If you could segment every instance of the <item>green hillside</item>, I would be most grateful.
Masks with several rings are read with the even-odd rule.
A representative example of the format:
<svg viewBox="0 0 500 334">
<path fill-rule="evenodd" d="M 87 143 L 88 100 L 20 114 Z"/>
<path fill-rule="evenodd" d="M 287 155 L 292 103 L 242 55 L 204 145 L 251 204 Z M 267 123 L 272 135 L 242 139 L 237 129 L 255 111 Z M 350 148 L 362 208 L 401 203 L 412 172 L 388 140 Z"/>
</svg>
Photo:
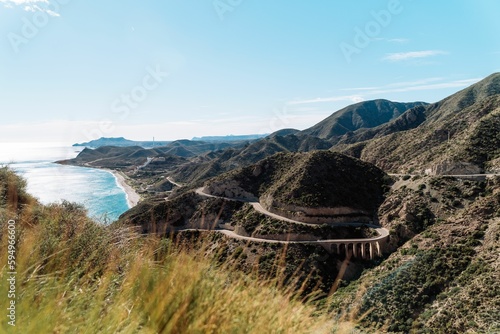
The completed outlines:
<svg viewBox="0 0 500 334">
<path fill-rule="evenodd" d="M 168 237 L 174 234 L 186 245 L 198 245 L 200 240 L 209 243 L 203 254 L 216 254 L 217 265 L 230 262 L 235 270 L 260 279 L 275 278 L 299 294 L 317 300 L 322 311 L 325 306 L 342 325 L 347 324 L 345 333 L 496 333 L 500 331 L 500 266 L 498 254 L 500 247 L 500 75 L 496 73 L 473 85 L 436 103 L 398 103 L 382 100 L 368 101 L 345 108 L 304 132 L 286 128 L 260 140 L 235 147 L 214 149 L 183 157 L 189 144 L 181 142 L 169 147 L 177 152 L 135 170 L 143 152 L 132 150 L 119 158 L 130 163 L 130 179 L 152 191 L 160 191 L 121 216 L 120 225 L 138 228 L 141 233 Z M 350 238 L 371 238 L 375 234 L 366 222 L 377 222 L 390 233 L 379 258 L 368 259 L 331 252 L 317 244 L 287 243 L 289 237 L 319 241 Z M 106 161 L 111 153 L 102 151 L 86 152 L 82 155 L 100 153 L 93 161 Z M 20 209 L 30 197 L 25 194 L 17 197 Z M 337 222 L 362 222 L 362 224 L 335 226 Z"/>
<path fill-rule="evenodd" d="M 496 333 L 500 331 L 500 262 L 498 255 L 500 250 L 500 177 L 490 179 L 486 182 L 476 181 L 466 181 L 449 177 L 413 177 L 406 181 L 400 180 L 380 208 L 379 213 L 382 225 L 391 230 L 391 241 L 394 252 L 375 268 L 365 271 L 359 279 L 340 289 L 333 297 L 332 310 L 350 310 L 361 323 L 368 333 L 376 331 L 395 333 Z"/>
<path fill-rule="evenodd" d="M 409 109 L 420 106 L 424 106 L 427 104 L 422 102 L 406 103 L 401 103 L 384 100 L 375 100 L 357 103 L 344 108 L 336 112 L 324 120 L 308 129 L 302 131 L 302 133 L 337 142 L 339 138 L 346 134 L 353 132 L 360 129 L 364 129 L 373 128 L 391 121 L 397 118 Z"/>
<path fill-rule="evenodd" d="M 228 262 L 222 264 L 213 259 L 217 254 L 210 251 L 210 245 L 203 242 L 186 244 L 151 236 L 141 236 L 134 228 L 118 225 L 105 226 L 88 219 L 81 206 L 67 202 L 43 206 L 26 193 L 24 182 L 5 167 L 0 172 L 0 188 L 3 200 L 0 204 L 0 252 L 0 268 L 7 268 L 8 226 L 9 219 L 15 221 L 16 298 L 3 298 L 8 295 L 9 284 L 0 284 L 0 307 L 6 311 L 15 300 L 15 328 L 7 323 L 5 316 L 0 325 L 1 333 L 238 333 L 329 333 L 334 326 L 330 318 L 308 303 L 303 303 L 293 291 L 283 288 L 278 280 L 258 281 L 240 273 Z M 7 274 L 3 269 L 0 276 L 4 282 Z"/>
<path fill-rule="evenodd" d="M 208 184 L 234 180 L 244 189 L 258 197 L 271 196 L 282 203 L 307 207 L 332 207 L 347 206 L 374 212 L 383 200 L 384 186 L 384 173 L 374 166 L 341 154 L 325 151 L 315 151 L 308 153 L 280 153 L 262 160 L 256 164 L 220 176 L 208 182 Z"/>
<path fill-rule="evenodd" d="M 500 139 L 499 135 L 500 123 L 500 74 L 496 73 L 478 83 L 434 104 L 427 106 L 425 110 L 425 120 L 413 128 L 406 131 L 400 131 L 386 135 L 382 132 L 376 135 L 375 139 L 352 144 L 333 147 L 332 150 L 346 153 L 375 164 L 386 171 L 405 173 L 421 173 L 446 161 L 471 163 L 482 170 L 489 169 L 500 156 Z M 384 127 L 377 129 L 382 131 Z"/>
</svg>

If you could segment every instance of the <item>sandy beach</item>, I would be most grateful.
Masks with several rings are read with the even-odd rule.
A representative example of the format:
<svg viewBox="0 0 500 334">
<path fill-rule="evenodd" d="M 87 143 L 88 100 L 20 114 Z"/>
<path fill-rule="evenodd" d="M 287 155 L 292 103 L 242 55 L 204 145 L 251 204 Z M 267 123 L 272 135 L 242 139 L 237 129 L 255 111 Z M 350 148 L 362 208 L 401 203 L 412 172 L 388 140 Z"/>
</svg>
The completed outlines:
<svg viewBox="0 0 500 334">
<path fill-rule="evenodd" d="M 137 205 L 140 200 L 141 199 L 139 194 L 126 182 L 126 179 L 124 175 L 120 172 L 113 170 L 107 170 L 110 172 L 115 176 L 120 187 L 125 191 L 126 195 L 127 202 L 130 208 L 131 208 Z"/>
</svg>

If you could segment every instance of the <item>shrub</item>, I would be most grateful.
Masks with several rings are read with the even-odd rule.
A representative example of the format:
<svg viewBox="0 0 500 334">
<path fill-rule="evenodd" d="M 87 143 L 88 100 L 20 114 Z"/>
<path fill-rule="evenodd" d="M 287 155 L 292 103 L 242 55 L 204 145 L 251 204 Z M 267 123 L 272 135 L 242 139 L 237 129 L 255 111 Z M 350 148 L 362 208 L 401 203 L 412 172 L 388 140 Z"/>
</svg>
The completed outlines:
<svg viewBox="0 0 500 334">
<path fill-rule="evenodd" d="M 104 226 L 89 219 L 79 205 L 66 202 L 47 206 L 32 202 L 30 206 L 24 205 L 19 211 L 16 219 L 19 236 L 16 249 L 18 295 L 16 299 L 16 327 L 22 333 L 190 333 L 238 333 L 287 332 L 291 333 L 328 332 L 332 325 L 329 319 L 310 304 L 305 303 L 290 289 L 283 288 L 279 280 L 257 280 L 244 275 L 229 265 L 220 265 L 210 255 L 210 244 L 197 249 L 154 236 L 141 236 L 134 228 L 118 224 Z M 0 254 L 7 254 L 7 236 L 4 232 L 0 237 Z M 9 299 L 1 297 L 0 308 L 7 310 Z M 7 284 L 0 284 L 0 294 L 7 297 Z M 0 256 L 0 268 L 6 268 L 7 256 Z M 0 323 L 0 332 L 8 332 L 6 321 Z M 6 231 L 6 223 L 0 222 L 1 232 Z M 1 203 L 0 210 L 5 210 L 7 203 Z"/>
</svg>

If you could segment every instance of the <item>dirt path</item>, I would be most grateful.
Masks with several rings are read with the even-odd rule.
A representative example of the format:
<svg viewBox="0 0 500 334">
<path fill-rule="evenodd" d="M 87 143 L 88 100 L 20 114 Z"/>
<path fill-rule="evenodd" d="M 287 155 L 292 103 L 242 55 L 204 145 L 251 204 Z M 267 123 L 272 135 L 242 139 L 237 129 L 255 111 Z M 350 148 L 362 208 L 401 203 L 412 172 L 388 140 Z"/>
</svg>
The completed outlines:
<svg viewBox="0 0 500 334">
<path fill-rule="evenodd" d="M 180 184 L 175 182 L 175 181 L 170 178 L 172 177 L 167 177 L 167 180 L 174 185 L 178 187 L 182 187 L 183 185 Z"/>
</svg>

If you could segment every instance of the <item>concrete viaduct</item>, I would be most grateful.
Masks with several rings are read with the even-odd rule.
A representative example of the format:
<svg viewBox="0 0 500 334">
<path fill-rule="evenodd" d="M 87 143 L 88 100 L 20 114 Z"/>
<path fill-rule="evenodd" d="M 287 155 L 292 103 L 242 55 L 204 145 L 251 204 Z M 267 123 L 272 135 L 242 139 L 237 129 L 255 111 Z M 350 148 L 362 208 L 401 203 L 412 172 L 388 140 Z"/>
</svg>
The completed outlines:
<svg viewBox="0 0 500 334">
<path fill-rule="evenodd" d="M 336 254 L 365 259 L 373 259 L 382 256 L 383 247 L 389 237 L 389 230 L 376 225 L 357 223 L 336 223 L 331 226 L 351 226 L 355 227 L 364 226 L 375 229 L 379 236 L 369 238 L 347 239 L 313 240 L 289 240 L 267 239 L 262 237 L 244 236 L 236 233 L 223 225 L 219 225 L 219 229 L 215 230 L 229 237 L 241 240 L 245 240 L 255 242 L 276 243 L 299 244 L 308 244 L 321 245 L 325 250 L 331 254 Z M 211 195 L 204 192 L 204 187 L 194 190 L 197 194 L 205 197 L 216 198 L 232 201 L 242 201 L 250 204 L 259 212 L 267 215 L 273 218 L 292 223 L 313 226 L 317 226 L 317 224 L 300 222 L 284 217 L 279 216 L 264 209 L 258 202 L 246 201 L 239 199 L 229 198 Z"/>
<path fill-rule="evenodd" d="M 380 243 L 385 241 L 385 239 L 378 241 L 372 241 L 366 242 L 366 240 L 362 242 L 332 242 L 326 247 L 324 246 L 329 253 L 355 257 L 356 258 L 369 259 L 373 259 L 382 256 L 382 252 Z"/>
</svg>

